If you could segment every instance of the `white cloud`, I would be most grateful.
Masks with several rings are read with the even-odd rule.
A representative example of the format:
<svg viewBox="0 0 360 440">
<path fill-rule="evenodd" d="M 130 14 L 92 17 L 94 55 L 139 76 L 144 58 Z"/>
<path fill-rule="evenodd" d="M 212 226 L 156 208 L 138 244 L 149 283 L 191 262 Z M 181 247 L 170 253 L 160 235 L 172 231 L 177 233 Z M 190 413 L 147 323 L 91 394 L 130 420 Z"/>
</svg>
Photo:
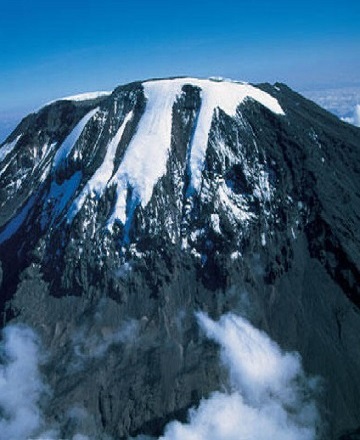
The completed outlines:
<svg viewBox="0 0 360 440">
<path fill-rule="evenodd" d="M 230 392 L 214 392 L 208 399 L 203 399 L 197 409 L 192 409 L 189 413 L 189 423 L 172 422 L 166 428 L 162 440 L 266 440 L 270 439 L 285 440 L 311 440 L 316 438 L 317 430 L 320 426 L 320 417 L 312 396 L 315 391 L 317 381 L 306 377 L 303 371 L 299 355 L 295 353 L 285 353 L 263 332 L 256 329 L 246 319 L 230 314 L 223 316 L 219 322 L 212 321 L 206 314 L 198 313 L 198 319 L 207 336 L 220 344 L 222 361 L 229 370 L 230 382 Z"/>
<path fill-rule="evenodd" d="M 199 313 L 196 318 L 207 337 L 218 343 L 221 348 L 221 359 L 229 374 L 228 391 L 215 392 L 208 398 L 201 401 L 199 407 L 190 410 L 188 423 L 184 424 L 175 421 L 168 424 L 160 440 L 266 440 L 273 438 L 277 440 L 312 440 L 316 438 L 317 431 L 320 427 L 320 417 L 313 397 L 317 387 L 317 381 L 306 376 L 302 368 L 300 356 L 295 353 L 286 353 L 264 333 L 255 328 L 244 318 L 232 314 L 224 315 L 217 323 L 203 313 Z M 26 440 L 33 438 L 59 439 L 62 427 L 71 419 L 82 419 L 88 415 L 82 407 L 74 407 L 69 410 L 64 420 L 59 422 L 58 426 L 46 427 L 43 421 L 40 403 L 41 397 L 47 388 L 41 377 L 39 370 L 41 359 L 39 342 L 35 334 L 30 328 L 20 325 L 12 325 L 4 329 L 1 348 L 0 383 L 0 440 Z M 90 339 L 90 346 L 82 347 L 91 352 L 92 356 L 104 356 L 110 344 L 123 342 L 132 337 L 136 331 L 135 322 L 129 321 L 116 331 Z M 89 440 L 88 436 L 76 429 L 71 438 L 73 440 Z M 145 436 L 138 436 L 137 440 L 151 439 Z"/>
<path fill-rule="evenodd" d="M 1 358 L 3 362 L 0 366 L 0 440 L 21 440 L 29 438 L 30 435 L 41 426 L 42 419 L 38 404 L 42 394 L 45 390 L 45 386 L 42 382 L 39 370 L 39 363 L 40 357 L 38 340 L 35 334 L 30 328 L 19 325 L 12 325 L 7 327 L 3 331 L 3 341 L 1 345 Z"/>
<path fill-rule="evenodd" d="M 360 87 L 344 87 L 342 88 L 337 88 L 307 91 L 303 92 L 304 96 L 312 100 L 329 111 L 341 117 L 347 116 L 352 112 L 354 108 L 360 101 Z"/>
<path fill-rule="evenodd" d="M 360 105 L 359 103 L 356 107 L 354 114 L 354 124 L 359 127 L 360 127 Z"/>
<path fill-rule="evenodd" d="M 360 87 L 344 87 L 342 88 L 327 89 L 307 91 L 303 92 L 304 96 L 312 100 L 327 110 L 333 113 L 346 122 L 347 122 L 356 126 L 360 126 Z"/>
<path fill-rule="evenodd" d="M 42 396 L 49 391 L 41 376 L 39 368 L 42 361 L 40 341 L 32 329 L 24 325 L 18 324 L 5 327 L 2 332 L 3 340 L 0 347 L 0 440 L 58 440 L 60 436 L 58 429 L 44 426 L 40 402 Z M 84 410 L 76 408 L 69 411 L 68 418 L 84 417 Z M 70 439 L 75 440 L 90 440 L 85 434 L 77 433 Z"/>
<path fill-rule="evenodd" d="M 119 344 L 136 339 L 139 328 L 139 323 L 135 320 L 129 320 L 122 323 L 122 325 L 116 329 L 107 328 L 95 329 L 91 326 L 85 325 L 78 331 L 74 334 L 72 339 L 74 350 L 76 356 L 85 360 L 91 358 L 100 358 L 104 356 L 112 344 L 113 345 Z"/>
<path fill-rule="evenodd" d="M 347 117 L 343 117 L 342 120 L 344 120 L 344 121 L 354 125 L 360 127 L 360 104 L 356 104 L 355 108 L 352 115 Z"/>
</svg>

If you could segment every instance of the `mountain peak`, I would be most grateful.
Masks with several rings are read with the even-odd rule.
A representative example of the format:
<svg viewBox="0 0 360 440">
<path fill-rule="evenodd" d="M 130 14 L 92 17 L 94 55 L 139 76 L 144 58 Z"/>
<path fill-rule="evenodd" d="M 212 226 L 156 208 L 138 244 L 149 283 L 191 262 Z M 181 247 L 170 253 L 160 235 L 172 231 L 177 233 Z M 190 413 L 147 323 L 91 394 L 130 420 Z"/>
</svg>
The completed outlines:
<svg viewBox="0 0 360 440">
<path fill-rule="evenodd" d="M 136 82 L 118 87 L 109 95 L 57 101 L 24 119 L 0 149 L 0 295 L 4 321 L 13 319 L 34 326 L 46 343 L 51 361 L 49 380 L 54 393 L 47 411 L 48 419 L 60 424 L 58 416 L 82 403 L 94 424 L 86 424 L 89 438 L 113 437 L 124 439 L 137 434 L 158 435 L 172 415 L 180 415 L 223 384 L 223 368 L 216 363 L 216 348 L 207 342 L 197 328 L 196 312 L 206 312 L 213 319 L 229 311 L 248 315 L 254 325 L 268 332 L 283 348 L 300 351 L 307 371 L 324 377 L 327 383 L 341 385 L 325 388 L 323 401 L 333 431 L 338 436 L 347 429 L 356 429 L 360 415 L 357 403 L 360 392 L 360 286 L 360 246 L 359 131 L 282 85 L 254 85 L 217 79 L 200 79 L 184 77 Z M 75 425 L 63 423 L 60 437 L 75 436 Z M 98 340 L 104 340 L 104 350 L 96 346 Z M 84 342 L 79 350 L 79 334 Z"/>
<path fill-rule="evenodd" d="M 217 79 L 201 79 L 185 77 L 144 81 L 139 88 L 133 90 L 126 99 L 133 93 L 143 96 L 143 113 L 134 110 L 135 102 L 125 110 L 118 111 L 116 106 L 124 104 L 116 94 L 103 106 L 99 103 L 97 107 L 91 108 L 73 128 L 62 142 L 51 141 L 46 148 L 53 151 L 52 165 L 45 174 L 66 168 L 68 162 L 78 160 L 82 157 L 76 146 L 81 144 L 94 125 L 98 125 L 98 134 L 101 138 L 95 136 L 93 144 L 86 147 L 96 149 L 97 143 L 104 139 L 102 128 L 110 117 L 113 134 L 104 146 L 102 162 L 82 186 L 80 173 L 74 174 L 60 185 L 53 183 L 48 196 L 49 200 L 62 196 L 56 211 L 59 215 L 75 195 L 67 215 L 67 221 L 71 223 L 91 193 L 100 198 L 109 187 L 116 187 L 116 199 L 113 210 L 108 220 L 109 228 L 118 220 L 125 226 L 132 211 L 139 203 L 143 208 L 149 203 L 155 186 L 161 177 L 165 175 L 173 137 L 173 108 L 182 100 L 197 96 L 198 104 L 192 110 L 193 123 L 186 147 L 187 173 L 190 180 L 187 191 L 199 193 L 212 123 L 213 119 L 220 110 L 230 118 L 241 119 L 241 114 L 237 112 L 239 106 L 249 99 L 255 101 L 277 115 L 284 116 L 284 112 L 276 99 L 269 94 L 249 84 Z M 110 95 L 106 92 L 81 95 L 65 98 L 59 101 L 83 102 Z M 132 136 L 121 156 L 121 160 L 115 164 L 119 146 L 132 125 Z M 21 137 L 20 134 L 16 140 L 3 146 L 0 151 L 3 157 L 14 148 Z M 127 93 L 119 92 L 123 98 Z"/>
</svg>

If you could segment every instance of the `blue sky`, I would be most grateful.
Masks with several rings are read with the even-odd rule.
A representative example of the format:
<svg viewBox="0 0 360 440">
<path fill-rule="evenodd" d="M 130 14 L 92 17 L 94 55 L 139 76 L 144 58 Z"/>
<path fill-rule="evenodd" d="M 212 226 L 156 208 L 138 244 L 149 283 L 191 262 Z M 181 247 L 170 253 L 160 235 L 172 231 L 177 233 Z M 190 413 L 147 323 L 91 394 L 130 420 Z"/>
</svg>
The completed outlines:
<svg viewBox="0 0 360 440">
<path fill-rule="evenodd" d="M 206 76 L 217 75 L 254 82 L 267 81 L 282 81 L 297 89 L 360 84 L 360 0 L 342 1 L 250 1 L 233 0 L 211 1 L 167 1 L 61 0 L 2 0 L 0 20 L 0 115 L 12 115 L 33 110 L 54 98 L 90 90 L 110 90 L 119 84 L 138 79 L 176 75 Z"/>
</svg>

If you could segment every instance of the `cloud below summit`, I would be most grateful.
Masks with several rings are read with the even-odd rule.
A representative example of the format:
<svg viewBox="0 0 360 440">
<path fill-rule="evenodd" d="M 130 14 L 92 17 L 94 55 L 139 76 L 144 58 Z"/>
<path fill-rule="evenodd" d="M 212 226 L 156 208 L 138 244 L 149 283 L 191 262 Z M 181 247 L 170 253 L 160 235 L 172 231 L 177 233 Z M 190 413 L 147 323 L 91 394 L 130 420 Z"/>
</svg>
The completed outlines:
<svg viewBox="0 0 360 440">
<path fill-rule="evenodd" d="M 41 413 L 38 406 L 41 395 L 45 391 L 45 387 L 42 381 L 38 367 L 40 357 L 38 340 L 35 334 L 30 328 L 19 325 L 13 325 L 6 327 L 3 331 L 3 342 L 1 346 L 0 385 L 0 440 L 5 440 L 14 439 L 21 440 L 26 438 L 41 426 L 42 420 Z"/>
<path fill-rule="evenodd" d="M 214 392 L 210 397 L 201 401 L 198 407 L 189 411 L 188 423 L 172 422 L 167 425 L 161 440 L 267 440 L 271 438 L 278 440 L 315 440 L 321 428 L 321 420 L 314 396 L 317 394 L 318 380 L 305 374 L 298 353 L 285 352 L 265 333 L 257 329 L 245 319 L 233 314 L 223 315 L 218 322 L 213 320 L 203 313 L 197 313 L 197 320 L 206 337 L 219 344 L 221 361 L 228 371 L 228 383 L 225 391 Z M 0 360 L 0 440 L 11 439 L 22 440 L 33 438 L 36 433 L 46 433 L 46 439 L 58 439 L 62 426 L 46 426 L 43 420 L 40 401 L 47 389 L 39 370 L 42 360 L 39 342 L 35 333 L 28 327 L 20 325 L 12 325 L 4 328 Z M 134 331 L 131 323 L 124 327 L 117 337 L 103 340 L 105 347 L 99 355 L 105 356 L 109 344 L 118 342 Z M 72 436 L 72 440 L 88 440 L 86 435 L 79 433 Z M 78 410 L 67 416 L 72 417 L 82 411 Z M 139 436 L 137 440 L 146 440 L 147 436 Z"/>
<path fill-rule="evenodd" d="M 357 104 L 352 115 L 353 116 L 350 116 L 342 118 L 344 121 L 354 125 L 358 127 L 360 127 L 360 104 Z"/>
<path fill-rule="evenodd" d="M 279 440 L 312 440 L 316 438 L 320 423 L 319 413 L 313 397 L 317 387 L 317 380 L 306 376 L 302 368 L 300 356 L 296 353 L 286 353 L 264 333 L 255 328 L 245 319 L 232 314 L 224 315 L 217 323 L 204 314 L 200 312 L 197 316 L 200 325 L 208 337 L 221 345 L 221 360 L 229 371 L 230 392 L 214 392 L 208 399 L 203 399 L 197 409 L 192 409 L 189 413 L 189 423 L 172 422 L 166 427 L 164 436 L 159 440 L 266 440 L 273 438 Z"/>
</svg>

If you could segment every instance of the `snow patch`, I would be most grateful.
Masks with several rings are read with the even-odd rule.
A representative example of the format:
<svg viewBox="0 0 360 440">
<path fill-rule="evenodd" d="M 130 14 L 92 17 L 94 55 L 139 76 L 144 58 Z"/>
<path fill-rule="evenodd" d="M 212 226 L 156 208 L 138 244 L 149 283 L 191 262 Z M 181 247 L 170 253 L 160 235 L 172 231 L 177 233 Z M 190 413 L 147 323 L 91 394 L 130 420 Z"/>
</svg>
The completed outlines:
<svg viewBox="0 0 360 440">
<path fill-rule="evenodd" d="M 145 112 L 140 121 L 136 132 L 127 149 L 122 163 L 109 184 L 117 184 L 117 198 L 113 213 L 109 221 L 110 228 L 117 218 L 125 225 L 127 214 L 127 197 L 128 189 L 131 188 L 133 200 L 144 206 L 150 201 L 155 184 L 165 174 L 167 161 L 171 143 L 172 115 L 172 108 L 176 98 L 181 92 L 184 82 L 179 80 L 149 81 L 143 83 L 144 93 L 147 100 Z"/>
<path fill-rule="evenodd" d="M 20 228 L 23 223 L 27 217 L 29 212 L 34 205 L 35 201 L 35 196 L 32 196 L 18 214 L 10 221 L 5 228 L 0 234 L 0 244 L 6 241 L 14 235 Z"/>
<path fill-rule="evenodd" d="M 242 254 L 238 251 L 235 251 L 231 253 L 230 256 L 231 260 L 236 260 L 240 258 L 241 258 Z"/>
<path fill-rule="evenodd" d="M 256 197 L 260 200 L 269 202 L 271 201 L 272 193 L 273 191 L 270 185 L 268 173 L 262 169 L 261 168 L 258 172 L 258 180 L 257 182 L 253 193 L 255 197 Z"/>
<path fill-rule="evenodd" d="M 190 159 L 191 185 L 198 193 L 201 185 L 201 177 L 204 166 L 205 159 L 208 142 L 208 138 L 215 109 L 219 108 L 231 117 L 235 117 L 238 106 L 247 98 L 255 100 L 276 114 L 284 115 L 284 112 L 276 99 L 267 93 L 248 84 L 231 82 L 217 82 L 206 80 L 190 79 L 190 83 L 201 88 L 201 96 L 202 100 L 196 128 L 191 146 Z"/>
<path fill-rule="evenodd" d="M 224 183 L 219 186 L 218 190 L 219 204 L 229 215 L 237 223 L 245 223 L 249 221 L 254 217 L 253 213 L 249 212 L 249 207 L 245 200 L 239 196 L 235 195 L 228 186 Z"/>
<path fill-rule="evenodd" d="M 66 180 L 59 186 L 54 180 L 52 183 L 49 192 L 47 202 L 51 208 L 50 215 L 45 211 L 42 216 L 41 222 L 42 230 L 46 227 L 49 217 L 54 221 L 63 211 L 73 195 L 74 195 L 81 181 L 82 175 L 82 171 L 78 171 L 72 175 L 70 179 Z"/>
<path fill-rule="evenodd" d="M 212 228 L 217 234 L 221 235 L 220 223 L 220 219 L 218 214 L 215 213 L 210 215 L 210 219 Z"/>
<path fill-rule="evenodd" d="M 101 97 L 105 97 L 111 95 L 112 91 L 96 91 L 94 92 L 88 92 L 80 94 L 64 97 L 54 100 L 51 101 L 45 104 L 45 106 L 52 104 L 59 101 L 77 101 L 77 102 L 96 99 Z"/>
<path fill-rule="evenodd" d="M 265 233 L 261 233 L 261 243 L 264 248 L 266 245 L 266 237 Z"/>
<path fill-rule="evenodd" d="M 89 92 L 70 96 L 61 98 L 60 100 L 80 101 L 90 100 L 111 95 L 112 91 L 96 91 L 94 92 Z"/>
<path fill-rule="evenodd" d="M 16 137 L 12 142 L 4 144 L 0 149 L 0 161 L 1 163 L 10 152 L 16 147 L 17 143 L 22 135 L 20 135 Z"/>
<path fill-rule="evenodd" d="M 72 205 L 68 214 L 68 222 L 71 222 L 82 207 L 88 195 L 93 193 L 98 197 L 102 196 L 110 179 L 114 170 L 114 162 L 117 148 L 122 137 L 127 124 L 133 118 L 133 112 L 131 111 L 126 117 L 114 137 L 112 138 L 107 147 L 105 157 L 100 167 L 96 171 Z"/>
<path fill-rule="evenodd" d="M 57 169 L 60 165 L 67 157 L 69 155 L 90 119 L 98 112 L 99 108 L 96 108 L 87 113 L 79 122 L 74 128 L 64 141 L 56 153 L 53 160 L 53 169 Z"/>
</svg>

